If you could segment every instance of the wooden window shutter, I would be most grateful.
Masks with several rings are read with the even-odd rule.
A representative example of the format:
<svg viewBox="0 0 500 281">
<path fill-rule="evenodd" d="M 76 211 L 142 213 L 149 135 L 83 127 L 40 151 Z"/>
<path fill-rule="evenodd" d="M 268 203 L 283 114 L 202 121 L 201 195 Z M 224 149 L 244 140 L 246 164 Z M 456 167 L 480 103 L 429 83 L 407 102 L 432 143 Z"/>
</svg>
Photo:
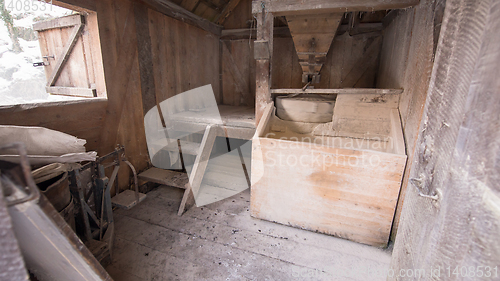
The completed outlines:
<svg viewBox="0 0 500 281">
<path fill-rule="evenodd" d="M 72 15 L 41 22 L 34 24 L 33 29 L 38 32 L 41 51 L 45 64 L 44 66 L 47 79 L 46 92 L 53 94 L 83 97 L 97 97 L 95 82 L 94 71 L 94 65 L 91 51 L 92 47 L 88 35 L 88 31 L 85 27 L 85 17 L 79 14 Z"/>
</svg>

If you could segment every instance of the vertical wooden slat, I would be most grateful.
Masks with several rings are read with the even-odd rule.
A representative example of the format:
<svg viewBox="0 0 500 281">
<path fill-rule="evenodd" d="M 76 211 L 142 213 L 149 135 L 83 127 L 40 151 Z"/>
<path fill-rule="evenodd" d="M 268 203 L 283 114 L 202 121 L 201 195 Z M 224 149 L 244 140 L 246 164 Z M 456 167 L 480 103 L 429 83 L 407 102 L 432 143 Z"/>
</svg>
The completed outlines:
<svg viewBox="0 0 500 281">
<path fill-rule="evenodd" d="M 69 57 L 70 54 L 78 39 L 78 36 L 83 26 L 82 24 L 78 24 L 74 26 L 68 41 L 67 42 L 62 52 L 62 54 L 57 61 L 55 67 L 48 80 L 47 85 L 47 86 L 51 86 L 55 84 L 55 82 L 62 70 L 62 67 Z"/>
<path fill-rule="evenodd" d="M 134 69 L 134 61 L 137 61 L 137 51 L 136 32 L 134 20 L 134 9 L 129 5 L 126 16 L 126 20 L 122 21 L 122 36 L 119 40 L 121 44 L 114 45 L 114 40 L 118 36 L 101 36 L 103 49 L 104 69 L 110 74 L 106 78 L 106 83 L 108 90 L 108 96 L 109 104 L 103 130 L 101 137 L 101 153 L 107 153 L 113 150 L 117 140 L 118 133 L 117 129 L 127 100 L 128 88 L 131 75 Z M 107 28 L 112 25 L 109 21 L 113 21 L 117 18 L 109 16 L 114 14 L 107 0 L 98 2 L 98 13 L 100 25 L 100 31 Z M 109 49 L 113 49 L 118 50 L 115 60 L 105 59 L 108 55 Z M 117 34 L 119 30 L 114 30 L 111 34 Z"/>
<path fill-rule="evenodd" d="M 271 77 L 273 45 L 273 30 L 274 18 L 273 14 L 267 12 L 264 8 L 260 13 L 256 14 L 257 20 L 257 40 L 263 40 L 268 41 L 268 44 L 270 52 L 270 58 L 266 60 L 261 59 L 256 61 L 256 126 L 259 123 L 266 105 L 271 102 L 270 85 L 271 87 Z"/>
</svg>

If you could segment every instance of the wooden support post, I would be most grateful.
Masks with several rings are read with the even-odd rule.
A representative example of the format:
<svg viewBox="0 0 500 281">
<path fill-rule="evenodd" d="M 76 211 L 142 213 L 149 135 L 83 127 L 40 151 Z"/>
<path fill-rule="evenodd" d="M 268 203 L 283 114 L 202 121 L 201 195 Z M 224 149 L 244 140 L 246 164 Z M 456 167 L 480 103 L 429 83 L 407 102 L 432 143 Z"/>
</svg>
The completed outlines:
<svg viewBox="0 0 500 281">
<path fill-rule="evenodd" d="M 141 89 L 143 109 L 143 113 L 144 115 L 152 108 L 157 105 L 153 67 L 153 61 L 151 47 L 151 40 L 149 26 L 148 8 L 144 5 L 135 1 L 133 4 L 136 29 L 141 32 L 137 32 L 137 44 L 141 85 Z"/>
<path fill-rule="evenodd" d="M 257 126 L 267 105 L 271 102 L 271 95 L 270 91 L 271 83 L 272 56 L 273 50 L 273 27 L 274 17 L 272 13 L 267 12 L 264 6 L 257 15 L 257 40 L 262 41 L 266 41 L 269 49 L 269 59 L 260 58 L 256 60 L 256 126 Z"/>
<path fill-rule="evenodd" d="M 130 8 L 125 21 L 134 23 L 125 25 L 122 34 L 119 47 L 115 45 L 116 40 L 113 35 L 113 31 L 103 27 L 114 26 L 114 19 L 105 16 L 110 13 L 112 8 L 109 2 L 105 1 L 99 1 L 97 5 L 98 6 L 97 13 L 103 16 L 99 17 L 101 45 L 103 56 L 103 64 L 113 70 L 106 77 L 106 85 L 108 96 L 108 106 L 106 112 L 106 118 L 101 133 L 99 152 L 105 153 L 114 150 L 118 133 L 118 128 L 125 105 L 125 101 L 129 99 L 132 92 L 127 90 L 131 78 L 138 74 L 133 62 L 137 62 L 137 43 L 134 10 Z M 117 50 L 116 60 L 112 61 L 112 55 L 114 50 Z"/>
</svg>

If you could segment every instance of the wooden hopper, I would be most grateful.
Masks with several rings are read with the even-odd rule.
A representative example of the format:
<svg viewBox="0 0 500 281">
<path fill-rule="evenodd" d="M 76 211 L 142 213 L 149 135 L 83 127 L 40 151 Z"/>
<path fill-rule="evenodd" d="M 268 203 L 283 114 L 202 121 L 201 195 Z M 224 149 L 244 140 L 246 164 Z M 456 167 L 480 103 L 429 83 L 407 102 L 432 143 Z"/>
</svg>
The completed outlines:
<svg viewBox="0 0 500 281">
<path fill-rule="evenodd" d="M 330 13 L 326 14 L 302 15 L 285 16 L 294 42 L 294 44 L 303 72 L 302 81 L 305 83 L 310 82 L 315 83 L 319 83 L 319 74 L 323 65 L 326 61 L 327 54 L 343 15 L 343 13 Z"/>
</svg>

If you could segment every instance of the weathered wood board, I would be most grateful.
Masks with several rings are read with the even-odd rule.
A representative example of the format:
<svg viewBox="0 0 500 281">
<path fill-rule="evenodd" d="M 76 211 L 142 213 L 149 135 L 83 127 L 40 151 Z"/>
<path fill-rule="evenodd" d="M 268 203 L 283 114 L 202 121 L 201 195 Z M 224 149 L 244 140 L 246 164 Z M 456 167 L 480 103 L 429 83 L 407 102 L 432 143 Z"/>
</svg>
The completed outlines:
<svg viewBox="0 0 500 281">
<path fill-rule="evenodd" d="M 335 136 L 336 142 L 323 142 L 324 138 L 317 138 L 307 142 L 298 141 L 293 137 L 311 137 L 305 134 L 288 135 L 284 137 L 271 129 L 276 119 L 273 106 L 268 108 L 253 139 L 251 185 L 251 215 L 258 218 L 328 234 L 371 245 L 383 247 L 387 245 L 406 161 L 401 125 L 397 108 L 398 95 L 392 95 L 381 102 L 363 99 L 362 95 L 346 95 L 336 101 L 333 120 L 336 115 L 351 122 L 358 120 L 360 125 L 371 121 L 373 127 L 379 125 L 386 129 L 385 136 L 389 139 L 387 149 L 376 149 L 370 146 L 379 142 L 371 142 L 358 136 Z M 353 115 L 364 110 L 361 119 Z M 352 131 L 345 130 L 343 134 L 348 134 Z M 345 109 L 348 104 L 351 110 Z"/>
<path fill-rule="evenodd" d="M 491 271 L 491 279 L 499 280 L 498 269 L 500 262 L 500 182 L 499 178 L 500 128 L 500 81 L 497 76 L 500 65 L 500 1 L 448 0 L 446 4 L 435 55 L 432 59 L 430 77 L 419 73 L 428 69 L 424 54 L 414 50 L 427 49 L 432 56 L 433 38 L 432 15 L 437 14 L 434 7 L 445 3 L 438 1 L 423 1 L 415 11 L 415 24 L 413 29 L 405 85 L 410 85 L 419 90 L 410 96 L 405 132 L 413 135 L 406 141 L 414 146 L 412 164 L 408 177 L 410 181 L 404 199 L 400 222 L 393 251 L 390 271 L 399 272 L 408 268 L 415 268 L 422 272 L 442 269 L 439 278 L 436 273 L 431 278 L 437 280 L 482 280 L 482 270 Z M 445 268 L 464 272 L 459 276 L 444 274 Z M 412 57 L 415 53 L 419 55 L 416 61 L 423 61 L 423 65 L 418 65 Z M 422 99 L 426 102 L 424 107 L 417 106 Z M 413 127 L 417 119 L 420 126 Z M 398 280 L 396 276 L 386 280 Z M 420 88 L 424 88 L 422 98 Z"/>
<path fill-rule="evenodd" d="M 104 83 L 104 78 L 100 44 L 97 27 L 97 17 L 95 13 L 89 13 L 84 16 L 76 14 L 47 21 L 37 22 L 34 27 L 38 32 L 41 54 L 47 57 L 44 61 L 50 63 L 44 66 L 44 68 L 48 82 L 47 92 L 54 94 L 87 97 L 106 97 L 106 89 Z M 91 93 L 83 94 L 81 89 L 87 89 Z M 49 86 L 57 86 L 57 88 L 53 88 Z"/>
</svg>

